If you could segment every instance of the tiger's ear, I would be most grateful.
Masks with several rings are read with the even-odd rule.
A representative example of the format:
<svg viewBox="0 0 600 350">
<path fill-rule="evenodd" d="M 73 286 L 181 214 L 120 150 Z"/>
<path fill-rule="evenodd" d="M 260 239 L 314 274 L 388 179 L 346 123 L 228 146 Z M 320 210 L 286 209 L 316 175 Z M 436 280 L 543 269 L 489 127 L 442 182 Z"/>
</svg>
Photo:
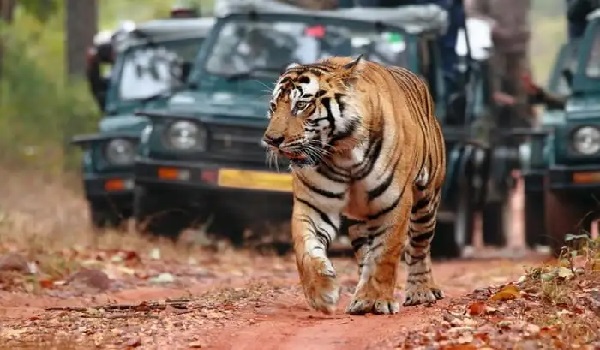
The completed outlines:
<svg viewBox="0 0 600 350">
<path fill-rule="evenodd" d="M 344 70 L 349 71 L 353 71 L 358 68 L 359 68 L 362 63 L 364 62 L 363 58 L 363 54 L 360 54 L 357 58 L 352 61 L 348 63 L 343 66 Z"/>
<path fill-rule="evenodd" d="M 293 68 L 298 67 L 301 65 L 295 62 L 293 62 L 291 63 L 290 64 L 286 66 L 285 70 L 286 70 Z"/>
<path fill-rule="evenodd" d="M 362 69 L 364 65 L 363 55 L 361 53 L 357 58 L 346 64 L 342 66 L 342 79 L 346 85 L 351 85 L 357 80 L 358 74 Z"/>
</svg>

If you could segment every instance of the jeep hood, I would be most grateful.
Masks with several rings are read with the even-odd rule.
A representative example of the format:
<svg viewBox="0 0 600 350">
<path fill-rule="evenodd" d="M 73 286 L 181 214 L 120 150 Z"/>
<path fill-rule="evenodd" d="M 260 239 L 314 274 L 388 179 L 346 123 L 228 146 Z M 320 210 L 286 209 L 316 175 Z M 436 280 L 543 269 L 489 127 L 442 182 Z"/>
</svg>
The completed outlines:
<svg viewBox="0 0 600 350">
<path fill-rule="evenodd" d="M 221 115 L 242 118 L 262 119 L 266 120 L 267 111 L 269 100 L 265 94 L 260 95 L 243 93 L 245 94 L 220 91 L 221 92 L 210 92 L 187 91 L 173 95 L 168 103 L 168 109 L 175 111 L 184 111 L 190 113 L 216 116 Z"/>
<path fill-rule="evenodd" d="M 144 117 L 140 117 L 132 115 L 117 115 L 103 118 L 99 123 L 99 133 L 110 133 L 114 132 L 123 133 L 130 133 L 140 134 L 144 127 L 148 124 L 148 120 Z"/>
<path fill-rule="evenodd" d="M 592 119 L 600 120 L 600 95 L 594 95 L 592 96 L 588 96 L 573 98 L 569 101 L 566 107 L 566 115 L 567 119 L 571 120 Z"/>
</svg>

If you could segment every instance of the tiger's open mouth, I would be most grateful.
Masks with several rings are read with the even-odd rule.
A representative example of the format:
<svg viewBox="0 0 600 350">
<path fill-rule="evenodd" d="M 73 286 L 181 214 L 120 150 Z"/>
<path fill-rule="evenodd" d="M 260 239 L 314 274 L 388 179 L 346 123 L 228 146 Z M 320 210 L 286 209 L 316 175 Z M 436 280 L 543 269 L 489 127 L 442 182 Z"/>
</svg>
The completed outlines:
<svg viewBox="0 0 600 350">
<path fill-rule="evenodd" d="M 303 152 L 294 152 L 284 151 L 280 150 L 280 153 L 289 160 L 292 165 L 300 167 L 311 165 L 315 165 L 313 159 L 312 159 L 307 155 Z"/>
<path fill-rule="evenodd" d="M 308 158 L 305 153 L 299 152 L 295 152 L 281 151 L 281 152 L 284 156 L 290 160 L 295 161 L 304 161 Z"/>
</svg>

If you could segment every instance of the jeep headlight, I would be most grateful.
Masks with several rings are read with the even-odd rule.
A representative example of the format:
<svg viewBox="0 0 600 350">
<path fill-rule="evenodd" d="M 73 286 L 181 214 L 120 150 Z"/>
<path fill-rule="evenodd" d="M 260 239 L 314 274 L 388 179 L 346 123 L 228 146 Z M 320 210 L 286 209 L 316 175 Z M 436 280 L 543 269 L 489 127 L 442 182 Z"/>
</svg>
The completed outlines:
<svg viewBox="0 0 600 350">
<path fill-rule="evenodd" d="M 600 149 L 600 131 L 598 128 L 590 126 L 579 127 L 573 134 L 572 137 L 572 144 L 575 151 L 583 155 L 591 155 L 597 153 Z"/>
<path fill-rule="evenodd" d="M 179 150 L 204 150 L 204 144 L 206 140 L 206 130 L 196 123 L 188 121 L 177 121 L 168 126 L 166 133 L 166 140 L 169 147 Z"/>
<path fill-rule="evenodd" d="M 108 162 L 114 165 L 129 165 L 133 163 L 135 158 L 136 148 L 134 143 L 128 140 L 124 139 L 113 139 L 106 145 L 105 152 L 105 156 Z"/>
</svg>

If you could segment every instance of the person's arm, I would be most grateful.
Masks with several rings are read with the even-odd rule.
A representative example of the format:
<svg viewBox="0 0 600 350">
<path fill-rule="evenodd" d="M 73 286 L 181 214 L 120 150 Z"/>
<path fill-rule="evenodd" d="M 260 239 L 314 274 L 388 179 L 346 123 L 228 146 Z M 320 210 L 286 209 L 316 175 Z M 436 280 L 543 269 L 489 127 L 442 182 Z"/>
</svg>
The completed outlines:
<svg viewBox="0 0 600 350">
<path fill-rule="evenodd" d="M 565 97 L 556 95 L 548 92 L 540 88 L 534 95 L 530 95 L 530 104 L 543 104 L 550 108 L 555 109 L 563 109 L 565 106 L 567 98 Z"/>
</svg>

